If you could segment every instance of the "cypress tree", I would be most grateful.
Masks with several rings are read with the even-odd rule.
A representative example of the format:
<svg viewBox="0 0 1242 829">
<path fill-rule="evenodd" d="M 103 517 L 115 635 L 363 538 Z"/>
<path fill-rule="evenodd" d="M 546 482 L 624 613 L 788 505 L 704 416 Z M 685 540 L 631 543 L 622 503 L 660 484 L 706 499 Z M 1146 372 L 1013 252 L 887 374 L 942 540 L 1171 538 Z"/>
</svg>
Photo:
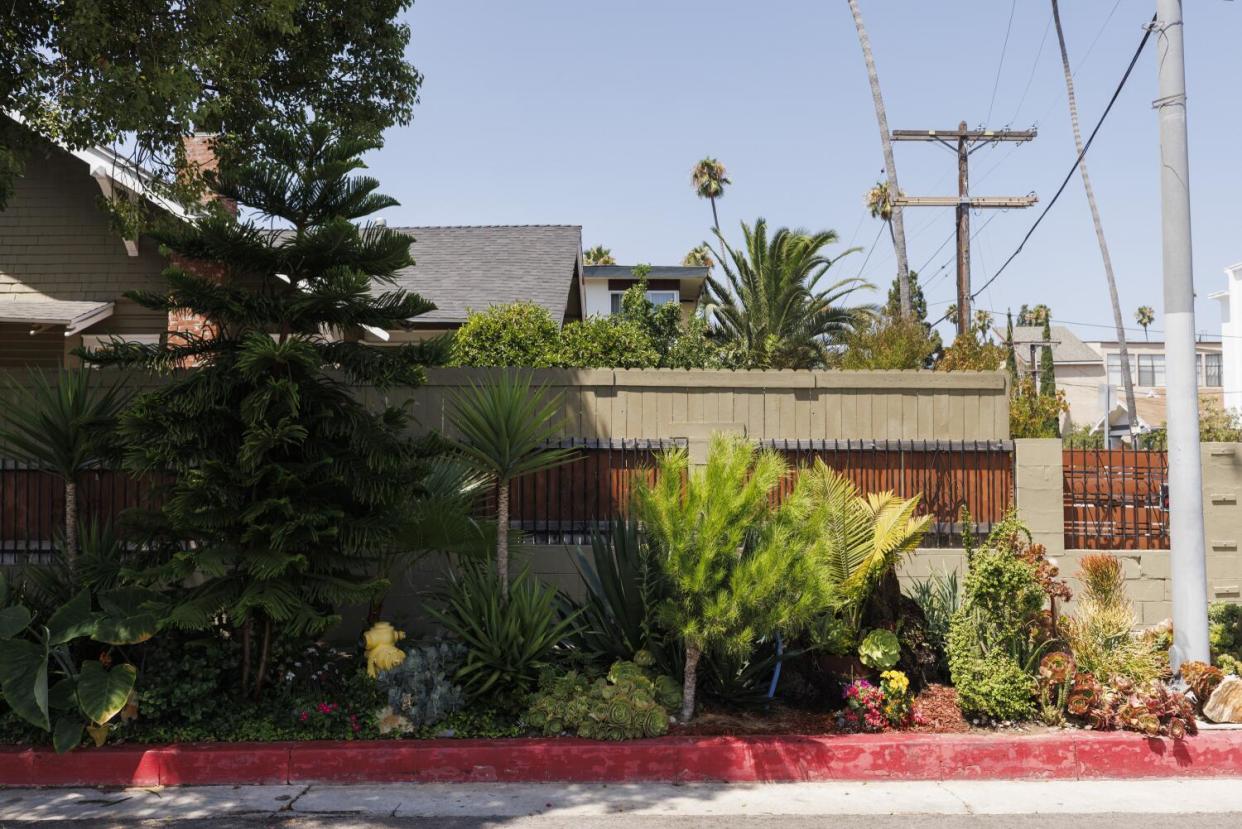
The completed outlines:
<svg viewBox="0 0 1242 829">
<path fill-rule="evenodd" d="M 1039 374 L 1040 394 L 1047 397 L 1055 397 L 1057 393 L 1053 350 L 1051 345 L 1047 345 L 1042 348 L 1041 353 Z M 1059 415 L 1055 413 L 1049 416 L 1048 425 L 1050 433 L 1056 436 L 1060 436 L 1060 430 Z M 1046 315 L 1043 324 L 1042 337 L 1045 342 L 1051 342 L 1049 315 Z"/>
<path fill-rule="evenodd" d="M 191 312 L 206 319 L 205 334 L 179 333 L 160 346 L 118 342 L 82 356 L 93 362 L 173 375 L 167 382 L 139 396 L 120 422 L 127 470 L 170 478 L 159 518 L 178 545 L 151 572 L 171 585 L 193 576 L 196 586 L 183 591 L 167 622 L 178 629 L 202 629 L 222 621 L 236 628 L 243 645 L 242 689 L 257 695 L 262 691 L 274 636 L 316 636 L 339 622 L 338 607 L 368 601 L 387 585 L 374 571 L 378 555 L 394 543 L 407 497 L 418 482 L 418 446 L 405 436 L 406 416 L 396 408 L 369 409 L 351 386 L 417 385 L 429 352 L 417 345 L 378 349 L 357 341 L 361 326 L 392 329 L 435 307 L 421 297 L 393 288 L 393 272 L 411 264 L 410 237 L 379 224 L 355 222 L 397 202 L 377 193 L 378 181 L 358 174 L 361 154 L 379 145 L 374 138 L 357 136 L 319 122 L 305 121 L 269 130 L 270 156 L 225 166 L 209 181 L 217 193 L 243 207 L 240 219 L 216 205 L 195 221 L 162 227 L 156 237 L 173 256 L 165 291 L 128 293 L 137 303 L 160 312 Z"/>
<path fill-rule="evenodd" d="M 1013 334 L 1013 316 L 1011 310 L 1007 312 L 1007 324 L 1005 344 L 1006 352 L 1006 368 L 1011 382 L 1011 386 L 1016 389 L 1019 382 L 1019 378 Z"/>
</svg>

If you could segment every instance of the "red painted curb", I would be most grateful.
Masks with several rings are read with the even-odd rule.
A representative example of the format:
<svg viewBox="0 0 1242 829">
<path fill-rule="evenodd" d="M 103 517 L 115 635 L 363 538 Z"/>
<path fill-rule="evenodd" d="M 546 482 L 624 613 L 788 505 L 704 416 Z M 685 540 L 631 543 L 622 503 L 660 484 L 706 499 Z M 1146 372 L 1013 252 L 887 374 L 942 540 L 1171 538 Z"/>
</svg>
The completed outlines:
<svg viewBox="0 0 1242 829">
<path fill-rule="evenodd" d="M 317 782 L 498 782 L 755 781 L 1057 779 L 1242 776 L 1242 731 L 1213 731 L 1182 741 L 1146 738 L 1132 733 L 1065 732 L 1038 736 L 903 734 L 694 738 L 678 737 L 611 743 L 573 739 L 452 740 L 141 746 L 118 746 L 59 755 L 45 749 L 0 749 L 0 786 L 114 786 L 266 784 Z"/>
</svg>

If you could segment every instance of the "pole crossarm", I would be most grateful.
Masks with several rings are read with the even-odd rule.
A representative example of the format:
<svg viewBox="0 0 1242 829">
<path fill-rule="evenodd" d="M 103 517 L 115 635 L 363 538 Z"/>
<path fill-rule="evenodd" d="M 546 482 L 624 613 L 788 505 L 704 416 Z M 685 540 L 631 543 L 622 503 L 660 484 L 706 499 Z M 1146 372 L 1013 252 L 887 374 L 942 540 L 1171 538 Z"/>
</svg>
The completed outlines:
<svg viewBox="0 0 1242 829">
<path fill-rule="evenodd" d="M 1007 141 L 1024 142 L 1032 140 L 1037 137 L 1037 130 L 975 130 L 950 129 L 946 130 L 895 130 L 890 134 L 893 141 L 941 141 L 962 139 L 972 142 L 980 141 L 984 142 Z"/>
<path fill-rule="evenodd" d="M 891 201 L 895 205 L 906 207 L 953 207 L 962 206 L 974 209 L 990 208 L 995 209 L 1022 208 L 1029 207 L 1038 202 L 1037 195 L 1030 194 L 1025 196 L 1004 197 L 912 196 L 899 195 Z"/>
</svg>

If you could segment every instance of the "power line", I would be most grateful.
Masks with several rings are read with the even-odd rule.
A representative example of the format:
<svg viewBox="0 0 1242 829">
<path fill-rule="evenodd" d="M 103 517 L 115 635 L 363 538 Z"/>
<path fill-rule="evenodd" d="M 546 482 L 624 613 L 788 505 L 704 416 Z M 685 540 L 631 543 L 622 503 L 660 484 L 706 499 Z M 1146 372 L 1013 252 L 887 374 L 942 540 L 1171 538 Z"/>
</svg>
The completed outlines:
<svg viewBox="0 0 1242 829">
<path fill-rule="evenodd" d="M 1065 176 L 1060 186 L 1029 229 L 1017 247 L 996 272 L 977 290 L 972 292 L 970 297 L 972 301 L 998 278 L 1021 252 L 1040 224 L 1065 190 L 1094 141 L 1128 80 L 1152 33 L 1152 27 L 1147 27 L 1129 64 L 1101 116 L 1074 162 Z M 947 319 L 950 315 L 946 314 L 937 324 Z M 1152 23 L 1157 19 L 1153 14 Z"/>
<path fill-rule="evenodd" d="M 1031 71 L 1013 115 L 1010 120 L 1010 124 L 1016 122 L 1017 118 L 1026 99 L 1036 74 L 1038 67 L 1053 20 L 1051 13 L 1050 13 L 1034 60 L 1032 64 Z"/>
<path fill-rule="evenodd" d="M 1005 60 L 1006 53 L 1016 9 L 1017 0 L 1012 1 L 1006 30 L 1002 46 L 1002 50 L 996 74 L 987 116 L 984 123 L 991 124 L 991 115 L 993 110 Z"/>
<path fill-rule="evenodd" d="M 881 234 L 886 225 L 886 222 L 881 222 L 876 235 L 873 240 L 868 251 L 867 255 L 859 269 L 859 273 L 858 277 L 860 280 L 868 264 L 875 249 Z"/>
</svg>

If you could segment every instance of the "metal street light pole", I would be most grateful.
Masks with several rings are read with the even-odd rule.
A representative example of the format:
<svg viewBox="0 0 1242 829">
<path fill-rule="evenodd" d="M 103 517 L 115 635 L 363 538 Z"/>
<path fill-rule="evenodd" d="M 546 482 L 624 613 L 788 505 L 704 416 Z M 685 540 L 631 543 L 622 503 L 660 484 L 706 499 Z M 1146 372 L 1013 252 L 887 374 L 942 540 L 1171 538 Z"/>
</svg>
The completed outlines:
<svg viewBox="0 0 1242 829">
<path fill-rule="evenodd" d="M 1207 590 L 1196 359 L 1183 32 L 1181 0 L 1157 0 L 1156 38 L 1159 96 L 1153 105 L 1159 115 L 1161 162 L 1163 289 L 1166 338 L 1167 415 L 1172 589 L 1174 640 L 1171 658 L 1174 671 L 1186 660 L 1210 661 L 1207 614 Z"/>
</svg>

